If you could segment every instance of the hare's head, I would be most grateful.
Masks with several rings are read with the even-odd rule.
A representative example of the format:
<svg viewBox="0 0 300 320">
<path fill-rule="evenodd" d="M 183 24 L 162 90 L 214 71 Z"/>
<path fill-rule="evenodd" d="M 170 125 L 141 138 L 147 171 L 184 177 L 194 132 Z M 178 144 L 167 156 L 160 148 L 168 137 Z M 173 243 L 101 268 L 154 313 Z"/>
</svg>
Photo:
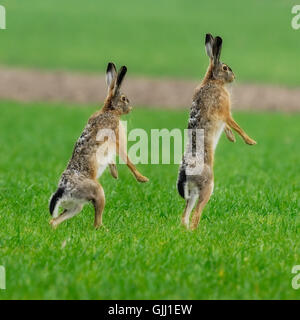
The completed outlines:
<svg viewBox="0 0 300 320">
<path fill-rule="evenodd" d="M 215 38 L 210 34 L 206 34 L 205 41 L 206 52 L 210 59 L 210 64 L 209 69 L 211 78 L 218 80 L 220 80 L 226 82 L 232 82 L 235 78 L 235 76 L 231 68 L 227 65 L 221 62 L 220 63 L 220 58 L 222 46 L 222 38 L 218 36 Z"/>
<path fill-rule="evenodd" d="M 115 65 L 112 63 L 108 63 L 106 74 L 106 81 L 108 88 L 108 94 L 105 103 L 105 108 L 115 113 L 120 115 L 129 113 L 131 111 L 131 107 L 128 99 L 120 90 L 123 80 L 128 69 L 123 65 L 117 73 Z"/>
</svg>

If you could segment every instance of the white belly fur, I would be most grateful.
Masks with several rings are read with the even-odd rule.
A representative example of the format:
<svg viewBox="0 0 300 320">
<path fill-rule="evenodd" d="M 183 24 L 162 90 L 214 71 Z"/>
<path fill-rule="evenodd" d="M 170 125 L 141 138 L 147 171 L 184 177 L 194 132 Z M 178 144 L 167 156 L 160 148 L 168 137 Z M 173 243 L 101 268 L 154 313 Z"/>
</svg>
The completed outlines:
<svg viewBox="0 0 300 320">
<path fill-rule="evenodd" d="M 108 145 L 109 141 L 105 144 L 100 146 L 96 154 L 97 161 L 98 167 L 97 174 L 97 178 L 98 178 L 102 175 L 106 168 L 109 164 L 115 163 L 116 149 L 116 145 L 113 141 L 109 142 L 112 144 Z M 126 139 L 127 132 L 123 125 L 121 121 L 119 121 L 119 144 L 125 146 L 126 146 L 126 142 L 127 138 Z M 107 150 L 107 154 L 103 151 L 103 150 Z"/>
<path fill-rule="evenodd" d="M 223 132 L 225 125 L 226 124 L 222 121 L 220 121 L 216 130 L 215 135 L 214 133 L 213 145 L 214 151 L 216 147 L 220 138 L 222 132 Z"/>
<path fill-rule="evenodd" d="M 102 175 L 106 168 L 109 164 L 115 163 L 115 152 L 112 151 L 107 154 L 108 155 L 103 155 L 103 149 L 99 149 L 96 154 L 98 167 L 97 174 L 97 178 L 98 178 Z M 108 150 L 110 149 L 109 147 Z"/>
</svg>

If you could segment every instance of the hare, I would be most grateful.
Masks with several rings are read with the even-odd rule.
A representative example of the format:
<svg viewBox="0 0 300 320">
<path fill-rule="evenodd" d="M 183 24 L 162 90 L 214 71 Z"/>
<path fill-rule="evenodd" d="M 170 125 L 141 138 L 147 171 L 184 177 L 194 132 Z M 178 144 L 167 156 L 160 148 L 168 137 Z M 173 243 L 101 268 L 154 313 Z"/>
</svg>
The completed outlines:
<svg viewBox="0 0 300 320">
<path fill-rule="evenodd" d="M 128 157 L 125 148 L 125 132 L 119 121 L 121 115 L 129 113 L 131 109 L 128 98 L 120 92 L 121 85 L 127 70 L 126 66 L 121 67 L 117 75 L 116 67 L 112 62 L 107 65 L 106 80 L 108 87 L 108 93 L 103 108 L 92 115 L 89 119 L 87 124 L 75 145 L 72 156 L 59 182 L 57 191 L 53 194 L 50 200 L 49 210 L 53 218 L 50 223 L 54 228 L 62 222 L 73 217 L 81 211 L 85 203 L 91 201 L 94 207 L 95 215 L 94 226 L 97 228 L 102 225 L 102 215 L 105 204 L 105 197 L 103 189 L 101 185 L 97 180 L 108 165 L 113 178 L 118 178 L 118 174 L 116 166 L 113 160 L 116 152 L 127 165 L 135 177 L 139 182 L 146 182 L 149 180 L 139 172 Z M 65 210 L 59 215 L 59 207 L 61 207 Z"/>
<path fill-rule="evenodd" d="M 247 144 L 252 145 L 257 144 L 243 130 L 234 120 L 231 114 L 231 107 L 230 96 L 225 85 L 234 81 L 235 76 L 231 68 L 220 61 L 220 57 L 222 45 L 222 38 L 218 36 L 215 38 L 210 34 L 206 34 L 205 41 L 206 52 L 210 60 L 209 66 L 202 82 L 196 89 L 193 98 L 188 126 L 189 131 L 195 132 L 195 129 L 202 129 L 204 137 L 202 145 L 202 163 L 199 167 L 198 171 L 193 170 L 197 161 L 195 157 L 195 150 L 197 143 L 196 134 L 192 133 L 188 140 L 188 145 L 193 149 L 192 158 L 190 152 L 185 151 L 179 173 L 177 184 L 177 188 L 180 195 L 186 200 L 186 204 L 182 219 L 182 224 L 186 227 L 192 229 L 196 229 L 199 223 L 203 209 L 210 198 L 214 187 L 214 175 L 213 170 L 214 152 L 221 134 L 223 130 L 230 141 L 235 142 L 235 138 L 231 128 L 235 130 L 244 140 Z M 197 201 L 198 200 L 191 222 L 191 226 L 189 226 L 190 215 Z"/>
</svg>

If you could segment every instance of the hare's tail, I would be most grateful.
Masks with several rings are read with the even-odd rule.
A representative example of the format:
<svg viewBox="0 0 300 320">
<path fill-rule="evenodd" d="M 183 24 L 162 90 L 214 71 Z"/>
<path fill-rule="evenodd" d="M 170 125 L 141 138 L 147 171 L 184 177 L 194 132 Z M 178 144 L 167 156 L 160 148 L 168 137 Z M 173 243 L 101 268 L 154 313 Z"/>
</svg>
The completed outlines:
<svg viewBox="0 0 300 320">
<path fill-rule="evenodd" d="M 182 198 L 185 198 L 185 192 L 186 176 L 185 168 L 186 167 L 182 166 L 179 171 L 179 173 L 177 183 L 177 188 L 178 192 Z"/>
<path fill-rule="evenodd" d="M 49 207 L 50 214 L 55 217 L 57 215 L 58 209 L 59 200 L 61 199 L 64 193 L 64 189 L 62 188 L 58 188 L 57 190 L 52 196 L 50 200 Z"/>
</svg>

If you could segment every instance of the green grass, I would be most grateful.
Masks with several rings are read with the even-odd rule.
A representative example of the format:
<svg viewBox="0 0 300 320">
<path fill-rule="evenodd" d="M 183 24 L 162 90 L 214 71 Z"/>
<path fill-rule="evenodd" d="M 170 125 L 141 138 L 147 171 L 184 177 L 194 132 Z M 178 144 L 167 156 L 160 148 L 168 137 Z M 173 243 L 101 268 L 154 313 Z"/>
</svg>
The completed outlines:
<svg viewBox="0 0 300 320">
<path fill-rule="evenodd" d="M 265 82 L 292 85 L 300 85 L 300 80 L 297 65 L 300 53 L 299 31 L 293 30 L 291 26 L 292 15 L 291 10 L 295 2 L 291 0 L 254 0 L 246 2 L 233 0 L 200 1 L 196 0 L 155 0 L 149 1 L 132 0 L 128 1 L 70 0 L 61 1 L 57 0 L 4 0 L 0 2 L 6 6 L 7 14 L 7 30 L 0 30 L 1 49 L 0 54 L 0 64 L 29 67 L 83 70 L 94 72 L 104 71 L 107 62 L 113 59 L 118 65 L 127 64 L 130 74 L 138 74 L 156 76 L 171 76 L 191 78 L 200 78 L 206 69 L 208 61 L 204 49 L 204 36 L 206 32 L 221 35 L 224 39 L 223 54 L 222 59 L 231 66 L 236 73 L 238 80 L 244 81 Z"/>
<path fill-rule="evenodd" d="M 258 141 L 258 145 L 253 147 L 246 146 L 239 138 L 236 144 L 232 144 L 222 137 L 217 150 L 215 168 L 215 191 L 205 210 L 200 226 L 195 232 L 187 232 L 179 225 L 184 203 L 176 192 L 177 165 L 137 165 L 141 172 L 150 178 L 149 184 L 138 184 L 124 165 L 119 165 L 119 180 L 115 181 L 106 171 L 101 180 L 107 199 L 103 222 L 109 230 L 93 230 L 93 208 L 87 205 L 80 215 L 64 223 L 54 231 L 49 226 L 48 200 L 71 154 L 74 143 L 94 107 L 83 108 L 39 105 L 21 105 L 9 102 L 1 102 L 0 133 L 0 265 L 6 266 L 7 278 L 7 290 L 0 290 L 0 299 L 225 299 L 299 299 L 300 292 L 292 289 L 291 285 L 293 265 L 300 264 L 299 247 L 299 171 L 300 151 L 298 147 L 300 137 L 299 126 L 300 115 L 293 115 L 274 113 L 235 113 L 236 119 L 249 134 Z M 186 128 L 187 112 L 137 109 L 128 117 L 129 128 L 140 127 L 148 131 L 152 128 Z"/>
</svg>

